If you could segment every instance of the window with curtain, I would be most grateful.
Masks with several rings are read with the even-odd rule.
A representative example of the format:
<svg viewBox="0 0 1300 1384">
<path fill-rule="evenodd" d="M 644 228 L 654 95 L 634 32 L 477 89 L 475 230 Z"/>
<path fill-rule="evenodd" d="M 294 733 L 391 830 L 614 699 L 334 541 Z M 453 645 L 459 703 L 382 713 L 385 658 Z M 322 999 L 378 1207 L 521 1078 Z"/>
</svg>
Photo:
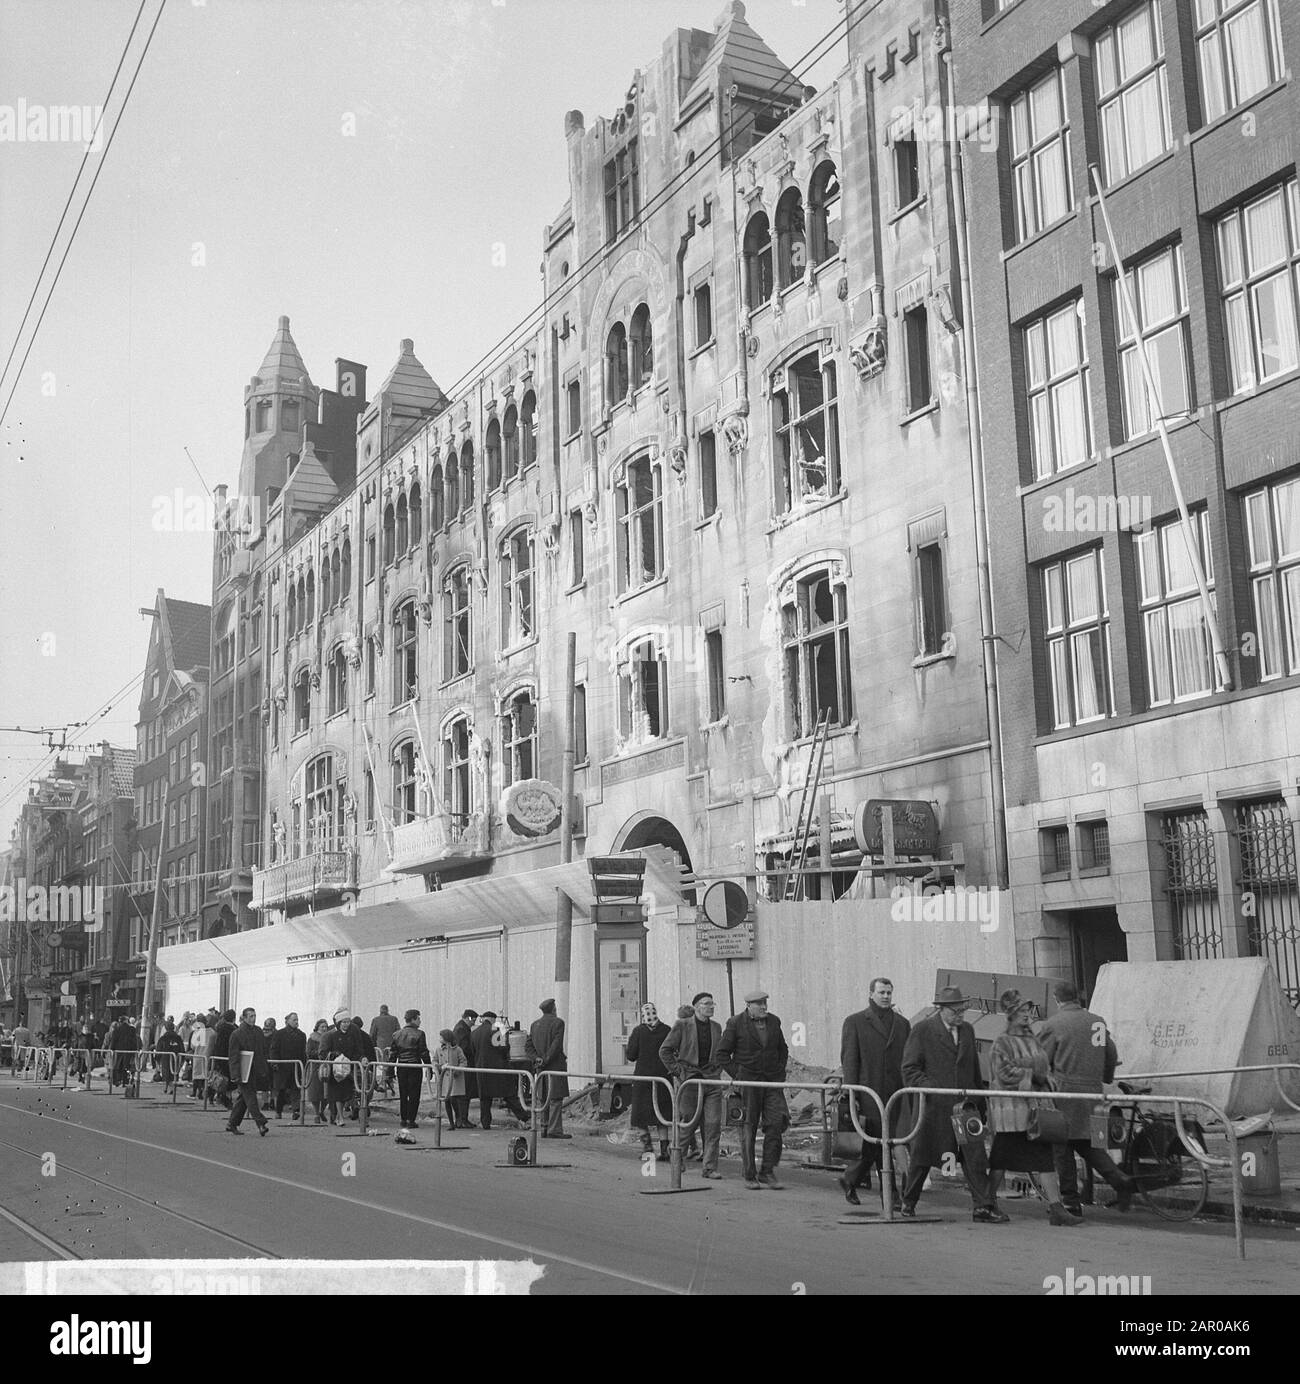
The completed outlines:
<svg viewBox="0 0 1300 1384">
<path fill-rule="evenodd" d="M 1241 393 L 1300 365 L 1300 343 L 1297 336 L 1297 276 L 1300 272 L 1300 203 L 1295 177 L 1221 218 L 1216 225 L 1216 247 L 1233 393 Z"/>
<path fill-rule="evenodd" d="M 1149 407 L 1138 347 L 1139 338 L 1155 379 L 1159 403 L 1158 415 L 1166 419 L 1186 414 L 1192 409 L 1191 378 L 1189 364 L 1189 322 L 1182 249 L 1181 245 L 1166 248 L 1125 271 L 1128 289 L 1138 321 L 1135 336 L 1116 278 L 1113 291 L 1123 397 L 1124 437 L 1134 438 L 1152 430 L 1156 417 Z"/>
<path fill-rule="evenodd" d="M 1044 634 L 1051 688 L 1053 728 L 1060 729 L 1113 715 L 1110 636 L 1105 586 L 1104 554 L 1101 547 L 1043 568 Z"/>
<path fill-rule="evenodd" d="M 1133 539 L 1138 560 L 1143 636 L 1147 670 L 1148 704 L 1152 707 L 1206 695 L 1214 689 L 1214 668 L 1211 639 L 1196 587 L 1195 571 L 1180 521 L 1175 520 L 1156 526 Z M 1191 514 L 1192 525 L 1213 607 L 1215 599 L 1207 515 L 1204 510 Z"/>
<path fill-rule="evenodd" d="M 1036 476 L 1042 478 L 1087 459 L 1092 450 L 1092 431 L 1088 384 L 1088 366 L 1081 297 L 1026 327 L 1024 334 L 1025 363 L 1033 460 Z"/>
<path fill-rule="evenodd" d="M 1250 493 L 1243 498 L 1246 517 L 1251 588 L 1256 620 L 1260 682 L 1300 672 L 1300 479 L 1291 479 Z"/>
<path fill-rule="evenodd" d="M 1216 120 L 1277 80 L 1285 72 L 1277 0 L 1196 0 L 1196 38 L 1200 69 L 1203 115 L 1206 123 Z"/>
<path fill-rule="evenodd" d="M 1010 102 L 1013 195 L 1017 240 L 1026 240 L 1068 213 L 1073 208 L 1068 124 L 1065 116 L 1064 93 L 1060 68 L 1053 71 Z"/>
<path fill-rule="evenodd" d="M 1094 42 L 1094 73 L 1098 97 L 1104 177 L 1109 185 L 1118 182 L 1171 148 L 1171 125 L 1159 0 L 1146 0 L 1100 34 Z"/>
</svg>

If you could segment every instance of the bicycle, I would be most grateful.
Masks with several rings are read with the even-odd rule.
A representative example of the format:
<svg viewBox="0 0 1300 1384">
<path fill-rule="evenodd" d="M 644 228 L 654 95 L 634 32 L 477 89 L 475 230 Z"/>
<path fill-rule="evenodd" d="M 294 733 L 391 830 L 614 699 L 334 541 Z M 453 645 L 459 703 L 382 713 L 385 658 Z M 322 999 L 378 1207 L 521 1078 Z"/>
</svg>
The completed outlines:
<svg viewBox="0 0 1300 1384">
<path fill-rule="evenodd" d="M 1113 1107 L 1109 1113 L 1111 1136 L 1119 1135 L 1119 1170 L 1133 1179 L 1135 1193 L 1161 1218 L 1176 1222 L 1189 1221 L 1202 1211 L 1208 1195 L 1208 1169 L 1179 1136 L 1174 1114 L 1144 1109 L 1136 1104 L 1126 1107 Z M 1201 1154 L 1205 1153 L 1204 1131 L 1199 1123 L 1184 1116 L 1182 1129 Z M 1150 1094 L 1151 1087 L 1137 1088 L 1120 1081 L 1119 1090 L 1128 1096 Z"/>
</svg>

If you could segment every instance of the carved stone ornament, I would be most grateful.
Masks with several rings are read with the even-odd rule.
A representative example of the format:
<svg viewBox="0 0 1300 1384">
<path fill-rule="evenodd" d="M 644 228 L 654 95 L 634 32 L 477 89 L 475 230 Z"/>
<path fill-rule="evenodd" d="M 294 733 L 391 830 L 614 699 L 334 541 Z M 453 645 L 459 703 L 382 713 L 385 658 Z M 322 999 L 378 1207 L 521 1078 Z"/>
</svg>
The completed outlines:
<svg viewBox="0 0 1300 1384">
<path fill-rule="evenodd" d="M 850 346 L 850 358 L 861 380 L 867 380 L 882 372 L 885 367 L 887 355 L 887 323 L 883 314 L 877 314 L 870 319 L 866 330 L 860 341 Z"/>
<path fill-rule="evenodd" d="M 559 553 L 561 528 L 559 521 L 555 519 L 542 530 L 543 551 L 549 557 L 554 557 Z"/>
<path fill-rule="evenodd" d="M 598 521 L 598 507 L 595 497 L 589 497 L 582 503 L 582 511 L 584 519 L 588 526 L 594 530 Z"/>
<path fill-rule="evenodd" d="M 347 664 L 355 670 L 360 668 L 362 659 L 360 644 L 358 638 L 353 634 L 347 634 L 342 641 L 342 650 Z"/>
<path fill-rule="evenodd" d="M 748 441 L 748 425 L 747 418 L 740 414 L 732 414 L 722 422 L 722 432 L 730 453 L 734 456 L 738 456 L 746 448 Z"/>
<path fill-rule="evenodd" d="M 758 357 L 760 346 L 759 341 L 756 335 L 752 333 L 748 333 L 746 339 L 746 354 L 750 359 Z"/>
<path fill-rule="evenodd" d="M 319 690 L 321 683 L 320 669 L 314 668 L 310 671 L 309 678 L 310 684 L 313 690 Z"/>
<path fill-rule="evenodd" d="M 847 276 L 843 276 L 839 281 L 837 285 L 837 298 L 841 301 L 847 300 L 849 291 L 849 282 Z"/>
<path fill-rule="evenodd" d="M 668 447 L 667 455 L 670 466 L 679 481 L 684 482 L 686 478 L 687 462 L 687 447 L 683 439 L 679 439 Z"/>
<path fill-rule="evenodd" d="M 277 708 L 280 712 L 284 712 L 287 707 L 287 693 L 284 689 L 280 689 L 274 695 L 273 699 Z"/>
<path fill-rule="evenodd" d="M 433 618 L 433 606 L 432 601 L 426 598 L 422 598 L 418 603 L 418 613 L 426 626 L 431 626 Z"/>
</svg>

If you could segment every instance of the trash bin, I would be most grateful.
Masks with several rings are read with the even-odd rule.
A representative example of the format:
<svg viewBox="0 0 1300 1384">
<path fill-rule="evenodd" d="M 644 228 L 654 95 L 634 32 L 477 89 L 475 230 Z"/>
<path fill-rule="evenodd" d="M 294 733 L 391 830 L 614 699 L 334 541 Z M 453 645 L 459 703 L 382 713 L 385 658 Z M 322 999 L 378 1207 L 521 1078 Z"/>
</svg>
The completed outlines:
<svg viewBox="0 0 1300 1384">
<path fill-rule="evenodd" d="M 1273 1196 L 1281 1193 L 1280 1167 L 1276 1133 L 1272 1129 L 1244 1136 L 1238 1142 L 1239 1156 L 1242 1162 L 1242 1189 L 1247 1194 Z"/>
</svg>

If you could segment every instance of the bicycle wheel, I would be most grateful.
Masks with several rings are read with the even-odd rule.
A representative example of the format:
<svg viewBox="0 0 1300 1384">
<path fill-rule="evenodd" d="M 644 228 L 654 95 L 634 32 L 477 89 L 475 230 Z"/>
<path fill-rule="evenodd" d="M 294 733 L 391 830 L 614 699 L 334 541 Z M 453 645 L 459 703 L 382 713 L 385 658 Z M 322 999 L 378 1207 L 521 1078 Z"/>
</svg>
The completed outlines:
<svg viewBox="0 0 1300 1384">
<path fill-rule="evenodd" d="M 1202 1209 L 1208 1196 L 1208 1175 L 1205 1166 L 1192 1156 L 1172 1155 L 1151 1155 L 1135 1160 L 1128 1170 L 1134 1177 L 1137 1191 L 1145 1203 L 1163 1219 L 1178 1222 L 1192 1220 Z"/>
</svg>

